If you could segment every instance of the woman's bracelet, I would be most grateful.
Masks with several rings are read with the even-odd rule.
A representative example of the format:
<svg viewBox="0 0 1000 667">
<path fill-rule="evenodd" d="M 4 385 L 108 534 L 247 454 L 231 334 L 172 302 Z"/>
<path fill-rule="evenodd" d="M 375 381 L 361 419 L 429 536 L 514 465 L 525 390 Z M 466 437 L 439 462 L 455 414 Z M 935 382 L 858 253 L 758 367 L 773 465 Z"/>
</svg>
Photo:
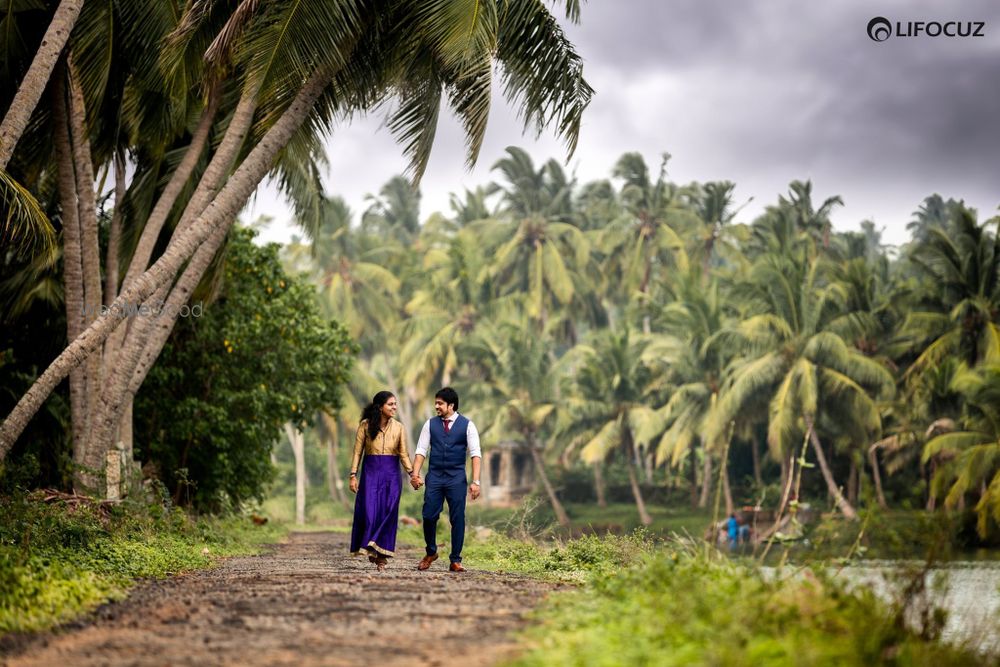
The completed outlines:
<svg viewBox="0 0 1000 667">
<path fill-rule="evenodd" d="M 353 471 L 349 473 L 351 477 L 355 477 L 356 476 L 356 472 Z"/>
</svg>

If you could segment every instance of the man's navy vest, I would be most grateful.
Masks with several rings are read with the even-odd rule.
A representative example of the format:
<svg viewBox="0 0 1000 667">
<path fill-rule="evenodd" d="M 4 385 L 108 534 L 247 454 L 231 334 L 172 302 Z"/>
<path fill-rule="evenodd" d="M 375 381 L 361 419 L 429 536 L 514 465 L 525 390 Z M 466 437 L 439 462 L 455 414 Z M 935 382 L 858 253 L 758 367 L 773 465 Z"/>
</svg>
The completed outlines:
<svg viewBox="0 0 1000 667">
<path fill-rule="evenodd" d="M 454 420 L 447 435 L 445 432 L 443 418 L 435 417 L 430 420 L 430 434 L 429 471 L 448 477 L 465 477 L 465 467 L 468 448 L 467 433 L 469 420 L 463 416 L 459 414 Z"/>
</svg>

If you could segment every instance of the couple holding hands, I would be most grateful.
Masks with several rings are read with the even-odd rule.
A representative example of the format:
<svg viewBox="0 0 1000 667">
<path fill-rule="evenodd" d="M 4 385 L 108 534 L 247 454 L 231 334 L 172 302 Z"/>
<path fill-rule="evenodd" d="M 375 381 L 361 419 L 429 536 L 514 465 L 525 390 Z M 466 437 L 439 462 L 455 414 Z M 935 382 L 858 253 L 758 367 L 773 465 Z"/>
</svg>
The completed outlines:
<svg viewBox="0 0 1000 667">
<path fill-rule="evenodd" d="M 459 397 L 454 389 L 446 386 L 435 394 L 434 408 L 437 416 L 426 421 L 418 439 L 414 462 L 410 462 L 406 439 L 406 431 L 402 424 L 394 419 L 398 406 L 397 398 L 389 391 L 378 392 L 363 410 L 356 437 L 350 475 L 350 488 L 356 497 L 350 550 L 353 555 L 365 553 L 379 571 L 384 570 L 390 557 L 394 556 L 402 484 L 398 467 L 400 463 L 409 474 L 411 486 L 416 490 L 426 485 L 422 513 L 426 554 L 417 567 L 425 571 L 438 558 L 436 532 L 438 519 L 447 500 L 451 527 L 450 572 L 463 572 L 461 553 L 464 541 L 466 493 L 475 501 L 480 495 L 481 450 L 478 430 L 468 418 L 458 413 Z M 472 483 L 466 485 L 466 457 L 472 458 Z M 419 476 L 425 458 L 429 461 L 426 482 Z M 360 478 L 357 473 L 364 454 Z"/>
</svg>

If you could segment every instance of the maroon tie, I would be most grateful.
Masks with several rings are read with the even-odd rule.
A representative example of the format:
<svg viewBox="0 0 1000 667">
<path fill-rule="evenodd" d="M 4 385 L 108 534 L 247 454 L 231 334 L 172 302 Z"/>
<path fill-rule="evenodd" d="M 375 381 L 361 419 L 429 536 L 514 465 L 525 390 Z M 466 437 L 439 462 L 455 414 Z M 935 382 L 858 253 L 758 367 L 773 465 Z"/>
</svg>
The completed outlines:
<svg viewBox="0 0 1000 667">
<path fill-rule="evenodd" d="M 447 418 L 443 418 L 442 417 L 444 426 L 445 434 L 449 434 L 450 430 L 450 422 Z"/>
</svg>

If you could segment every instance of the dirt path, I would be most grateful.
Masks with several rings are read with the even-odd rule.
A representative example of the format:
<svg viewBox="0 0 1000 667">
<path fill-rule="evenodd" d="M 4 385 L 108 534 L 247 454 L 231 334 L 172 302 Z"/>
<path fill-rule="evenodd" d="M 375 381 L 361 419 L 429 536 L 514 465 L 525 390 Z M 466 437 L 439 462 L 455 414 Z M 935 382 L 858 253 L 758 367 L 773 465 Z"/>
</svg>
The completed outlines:
<svg viewBox="0 0 1000 667">
<path fill-rule="evenodd" d="M 301 666 L 374 664 L 387 665 L 486 665 L 512 655 L 515 649 L 509 634 L 524 625 L 522 618 L 554 586 L 519 576 L 470 570 L 461 574 L 447 573 L 447 558 L 439 559 L 427 573 L 414 570 L 423 550 L 403 549 L 387 571 L 378 574 L 367 560 L 347 556 L 347 535 L 331 533 L 296 533 L 268 554 L 227 560 L 218 568 L 140 585 L 127 600 L 103 606 L 80 627 L 31 639 L 1 661 L 7 666 L 186 665 L 290 665 Z"/>
</svg>

